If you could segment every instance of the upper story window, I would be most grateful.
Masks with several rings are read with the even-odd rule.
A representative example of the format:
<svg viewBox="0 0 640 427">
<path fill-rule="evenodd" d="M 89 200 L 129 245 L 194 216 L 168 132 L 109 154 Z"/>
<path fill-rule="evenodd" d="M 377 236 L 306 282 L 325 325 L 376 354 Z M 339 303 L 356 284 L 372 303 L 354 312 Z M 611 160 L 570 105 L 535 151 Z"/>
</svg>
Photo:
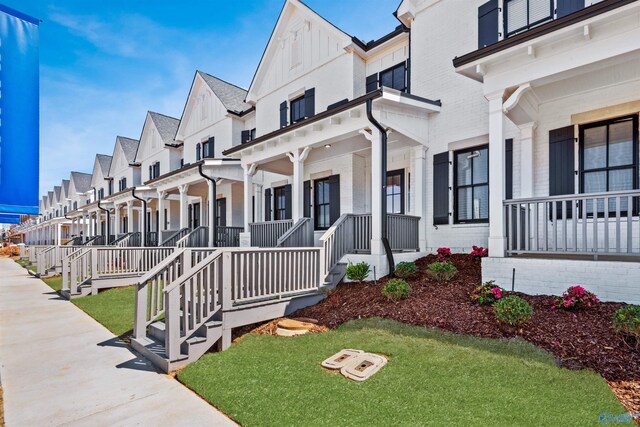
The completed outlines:
<svg viewBox="0 0 640 427">
<path fill-rule="evenodd" d="M 124 177 L 119 180 L 119 191 L 124 191 L 127 187 L 126 177 Z"/>
<path fill-rule="evenodd" d="M 98 199 L 101 200 L 104 198 L 104 189 L 102 188 L 101 187 L 98 191 Z"/>
<path fill-rule="evenodd" d="M 108 186 L 109 195 L 113 194 L 113 182 L 114 181 L 110 180 L 109 179 Z"/>
<path fill-rule="evenodd" d="M 403 62 L 392 67 L 375 74 L 368 76 L 366 80 L 366 92 L 369 93 L 383 86 L 399 90 L 403 92 L 408 92 L 406 75 L 407 71 L 406 62 Z"/>
<path fill-rule="evenodd" d="M 241 133 L 241 143 L 243 144 L 251 141 L 255 139 L 256 137 L 256 128 L 254 128 L 250 130 L 243 130 Z"/>
<path fill-rule="evenodd" d="M 306 117 L 305 112 L 305 100 L 304 96 L 291 100 L 290 107 L 290 123 L 295 123 L 302 120 Z"/>
<path fill-rule="evenodd" d="M 505 21 L 506 35 L 508 37 L 514 34 L 531 28 L 552 19 L 554 12 L 554 0 L 504 0 L 504 6 L 505 10 L 504 17 Z"/>
<path fill-rule="evenodd" d="M 160 175 L 160 163 L 159 161 L 154 163 L 154 164 L 149 166 L 149 180 L 154 179 L 159 177 Z"/>
<path fill-rule="evenodd" d="M 215 139 L 214 137 L 210 137 L 207 141 L 202 143 L 202 157 L 205 158 L 214 158 L 215 156 L 214 147 L 215 149 Z"/>
<path fill-rule="evenodd" d="M 77 201 L 74 201 L 73 204 L 73 210 L 77 210 L 78 206 Z"/>
<path fill-rule="evenodd" d="M 502 37 L 507 38 L 552 20 L 564 17 L 585 7 L 585 0 L 503 0 L 503 22 L 500 23 L 499 18 L 501 9 L 499 0 L 490 0 L 478 8 L 478 49 L 497 43 Z"/>
<path fill-rule="evenodd" d="M 311 88 L 306 90 L 303 96 L 297 97 L 289 102 L 285 101 L 280 104 L 280 127 L 282 128 L 300 121 L 315 115 L 315 88 Z M 288 110 L 290 111 L 288 115 Z"/>
<path fill-rule="evenodd" d="M 489 178 L 488 147 L 484 146 L 464 150 L 455 153 L 454 169 L 455 183 L 454 195 L 455 201 L 455 219 L 456 223 L 476 222 L 487 222 L 489 218 Z"/>
</svg>

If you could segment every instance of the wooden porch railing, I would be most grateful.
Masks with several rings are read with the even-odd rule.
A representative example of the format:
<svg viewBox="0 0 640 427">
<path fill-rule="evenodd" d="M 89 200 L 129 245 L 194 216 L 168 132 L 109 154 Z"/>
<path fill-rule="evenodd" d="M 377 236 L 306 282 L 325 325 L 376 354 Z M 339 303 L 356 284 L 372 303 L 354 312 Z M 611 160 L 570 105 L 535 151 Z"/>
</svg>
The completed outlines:
<svg viewBox="0 0 640 427">
<path fill-rule="evenodd" d="M 419 223 L 421 217 L 397 214 L 387 214 L 387 229 L 388 239 L 391 249 L 395 251 L 419 251 Z"/>
<path fill-rule="evenodd" d="M 244 228 L 240 227 L 224 226 L 226 227 L 216 226 L 217 234 L 217 247 L 239 247 L 240 237 L 240 233 L 244 232 Z"/>
<path fill-rule="evenodd" d="M 544 197 L 505 201 L 505 230 L 507 238 L 507 255 L 534 253 L 590 255 L 596 257 L 600 255 L 640 255 L 640 220 L 638 214 L 640 206 L 640 190 L 614 192 L 578 194 L 563 196 Z"/>
<path fill-rule="evenodd" d="M 273 221 L 249 224 L 251 236 L 251 246 L 256 247 L 267 247 L 271 248 L 276 246 L 279 237 L 288 231 L 293 225 L 293 220 L 280 220 L 278 221 Z"/>
<path fill-rule="evenodd" d="M 188 234 L 191 230 L 188 228 L 182 228 L 165 239 L 160 245 L 162 247 L 173 247 L 177 246 L 177 242 Z"/>
<path fill-rule="evenodd" d="M 99 248 L 93 247 L 84 249 L 63 260 L 63 289 L 69 289 L 72 294 L 77 294 L 79 286 L 90 280 L 141 276 L 149 271 L 174 252 L 176 248 L 128 248 L 106 247 Z M 68 266 L 66 271 L 64 265 Z"/>
<path fill-rule="evenodd" d="M 208 247 L 208 226 L 200 226 L 195 229 L 186 235 L 176 243 L 176 246 L 183 248 L 188 247 L 195 248 Z"/>
<path fill-rule="evenodd" d="M 100 235 L 98 235 L 91 238 L 85 242 L 84 246 L 98 246 L 105 245 L 105 240 L 104 236 Z"/>
<path fill-rule="evenodd" d="M 164 342 L 168 359 L 172 361 L 179 357 L 181 346 L 192 334 L 219 311 L 222 317 L 223 313 L 247 308 L 251 305 L 303 295 L 317 293 L 323 282 L 321 278 L 322 248 L 243 249 L 236 248 L 212 250 L 179 249 L 140 279 L 137 285 L 134 336 L 135 340 L 144 340 L 147 336 L 147 326 L 164 316 L 165 327 Z"/>
<path fill-rule="evenodd" d="M 29 245 L 28 254 L 28 259 L 30 263 L 36 263 L 37 261 L 37 257 L 40 252 L 50 248 L 50 246 L 48 245 Z"/>
<path fill-rule="evenodd" d="M 41 275 L 46 274 L 49 270 L 61 267 L 63 258 L 77 251 L 80 247 L 62 245 L 64 246 L 52 246 L 39 252 L 37 256 L 37 273 Z"/>
<path fill-rule="evenodd" d="M 132 232 L 134 233 L 129 233 L 122 238 L 119 242 L 116 243 L 116 246 L 121 247 L 140 247 L 142 238 L 141 237 L 141 233 L 139 232 Z"/>
<path fill-rule="evenodd" d="M 281 236 L 277 240 L 276 247 L 313 247 L 314 245 L 313 222 L 311 218 L 302 218 Z"/>
</svg>

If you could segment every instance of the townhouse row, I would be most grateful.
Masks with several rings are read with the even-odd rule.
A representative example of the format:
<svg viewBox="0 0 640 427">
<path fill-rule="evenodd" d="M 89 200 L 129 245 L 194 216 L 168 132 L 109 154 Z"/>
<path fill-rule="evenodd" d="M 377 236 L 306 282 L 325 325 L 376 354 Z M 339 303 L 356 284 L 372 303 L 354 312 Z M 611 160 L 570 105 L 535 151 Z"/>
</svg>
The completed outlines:
<svg viewBox="0 0 640 427">
<path fill-rule="evenodd" d="M 245 90 L 198 70 L 195 75 L 180 119 L 148 112 L 139 139 L 117 137 L 112 155 L 97 154 L 91 174 L 76 172 L 42 197 L 38 222 L 20 226 L 27 244 L 116 244 L 146 246 L 319 246 L 335 238 L 335 253 L 344 261 L 365 260 L 374 266 L 377 276 L 387 274 L 394 263 L 422 256 L 444 246 L 466 253 L 475 245 L 489 248 L 489 257 L 483 260 L 483 278 L 529 293 L 559 293 L 574 282 L 564 271 L 586 271 L 578 280 L 604 299 L 640 302 L 640 291 L 628 285 L 639 278 L 606 274 L 610 271 L 636 271 L 628 266 L 640 260 L 640 140 L 640 3 L 636 0 L 403 0 L 394 13 L 400 26 L 376 41 L 364 42 L 334 26 L 298 0 L 286 0 L 249 88 Z"/>
</svg>

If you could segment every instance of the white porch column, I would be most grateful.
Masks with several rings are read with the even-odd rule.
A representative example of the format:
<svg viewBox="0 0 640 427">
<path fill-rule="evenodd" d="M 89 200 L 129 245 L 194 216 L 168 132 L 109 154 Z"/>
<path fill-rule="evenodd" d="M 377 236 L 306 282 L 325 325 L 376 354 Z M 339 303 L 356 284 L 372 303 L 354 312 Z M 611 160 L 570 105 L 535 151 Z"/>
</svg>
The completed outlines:
<svg viewBox="0 0 640 427">
<path fill-rule="evenodd" d="M 502 91 L 486 96 L 489 101 L 489 162 L 490 166 L 489 171 L 489 216 L 490 220 L 489 229 L 489 255 L 493 257 L 504 257 L 506 244 L 503 203 L 505 194 L 505 155 L 503 97 L 503 92 Z"/>
<path fill-rule="evenodd" d="M 216 243 L 215 229 L 216 213 L 216 194 L 214 190 L 214 184 L 211 180 L 207 180 L 208 191 L 208 195 L 207 199 L 208 203 L 208 247 L 213 247 L 217 246 Z"/>
<path fill-rule="evenodd" d="M 83 244 L 88 237 L 87 218 L 86 213 L 83 212 L 82 215 L 82 230 Z"/>
<path fill-rule="evenodd" d="M 263 184 L 254 184 L 254 189 L 255 211 L 254 216 L 255 218 L 255 222 L 259 222 L 263 221 L 264 212 L 263 205 Z"/>
<path fill-rule="evenodd" d="M 426 201 L 427 197 L 426 190 L 426 160 L 428 148 L 423 146 L 419 146 L 414 149 L 414 179 L 415 183 L 413 188 L 414 206 L 414 215 L 419 216 L 420 217 L 418 233 L 419 243 L 420 252 L 426 252 L 427 248 L 427 241 L 426 232 L 427 222 Z"/>
<path fill-rule="evenodd" d="M 164 213 L 165 207 L 165 199 L 167 195 L 166 191 L 162 191 L 158 190 L 157 192 L 158 196 L 158 216 L 159 220 L 158 229 L 158 238 L 160 239 L 161 232 L 166 230 L 166 226 Z"/>
<path fill-rule="evenodd" d="M 188 198 L 187 200 L 188 195 L 187 193 L 189 185 L 185 184 L 179 186 L 180 201 L 180 228 L 188 228 Z"/>
<path fill-rule="evenodd" d="M 62 233 L 62 224 L 60 223 L 59 222 L 56 226 L 56 236 L 55 245 L 61 245 Z"/>
<path fill-rule="evenodd" d="M 381 177 L 384 172 L 382 169 L 382 136 L 380 131 L 373 126 L 370 134 L 362 132 L 371 142 L 371 154 L 372 158 L 371 165 L 371 181 L 372 185 L 371 208 L 372 219 L 371 220 L 372 227 L 371 252 L 372 255 L 384 255 L 385 251 L 382 241 L 382 201 L 380 195 L 380 183 Z"/>
<path fill-rule="evenodd" d="M 243 199 L 244 207 L 243 211 L 244 215 L 244 223 L 243 221 L 244 230 L 240 235 L 240 247 L 247 247 L 251 246 L 251 237 L 249 225 L 252 221 L 252 212 L 251 208 L 252 204 L 252 198 L 254 190 L 253 185 L 253 177 L 256 172 L 257 165 L 254 163 L 252 164 L 247 164 L 242 166 L 244 171 L 243 194 Z"/>
<path fill-rule="evenodd" d="M 312 147 L 306 147 L 302 150 L 297 150 L 291 153 L 287 153 L 288 158 L 293 164 L 292 204 L 292 218 L 294 223 L 303 218 L 304 210 L 304 188 L 303 184 L 304 180 L 304 163 Z"/>
<path fill-rule="evenodd" d="M 532 122 L 519 126 L 520 132 L 520 163 L 521 185 L 520 198 L 528 198 L 533 197 L 534 191 L 534 151 L 533 144 L 534 132 L 537 124 L 536 122 Z"/>
<path fill-rule="evenodd" d="M 114 204 L 114 228 L 113 233 L 115 236 L 115 238 L 118 238 L 118 234 L 122 233 L 121 232 L 121 222 L 120 207 L 118 204 Z"/>
<path fill-rule="evenodd" d="M 127 228 L 128 232 L 133 232 L 134 230 L 134 226 L 133 228 L 134 222 L 134 218 L 133 220 L 134 214 L 133 205 L 134 205 L 133 201 L 128 201 L 127 204 Z"/>
</svg>

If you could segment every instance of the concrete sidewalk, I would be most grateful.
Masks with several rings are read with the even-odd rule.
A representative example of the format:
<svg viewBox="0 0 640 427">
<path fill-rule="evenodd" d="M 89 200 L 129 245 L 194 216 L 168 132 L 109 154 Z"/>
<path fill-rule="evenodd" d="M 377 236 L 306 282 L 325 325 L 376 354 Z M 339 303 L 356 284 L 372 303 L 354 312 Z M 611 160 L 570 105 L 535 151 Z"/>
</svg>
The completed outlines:
<svg viewBox="0 0 640 427">
<path fill-rule="evenodd" d="M 0 379 L 4 393 L 5 422 L 7 427 L 75 425 L 100 426 L 226 426 L 235 424 L 192 392 L 172 378 L 157 373 L 150 363 L 133 352 L 105 328 L 72 304 L 62 299 L 40 280 L 30 277 L 26 271 L 10 259 L 0 257 Z"/>
</svg>

